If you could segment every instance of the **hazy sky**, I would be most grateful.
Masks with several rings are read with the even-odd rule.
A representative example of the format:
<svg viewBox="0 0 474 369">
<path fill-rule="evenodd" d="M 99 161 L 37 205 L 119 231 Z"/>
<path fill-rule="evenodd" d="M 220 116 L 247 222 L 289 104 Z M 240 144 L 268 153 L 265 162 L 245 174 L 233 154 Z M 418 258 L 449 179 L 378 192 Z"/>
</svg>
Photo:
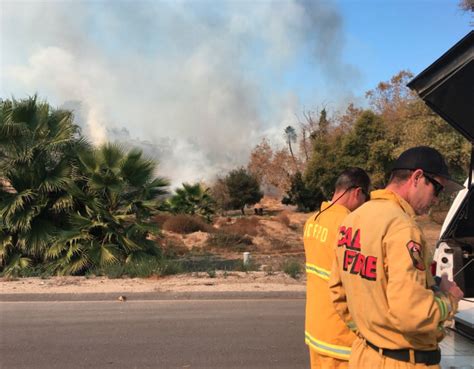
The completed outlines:
<svg viewBox="0 0 474 369">
<path fill-rule="evenodd" d="M 299 1 L 295 0 L 261 1 L 12 1 L 0 0 L 0 98 L 23 98 L 35 93 L 55 106 L 64 106 L 74 109 L 86 135 L 97 144 L 107 139 L 120 139 L 140 145 L 160 160 L 160 174 L 169 177 L 174 184 L 210 178 L 247 162 L 250 151 L 264 135 L 275 141 L 281 140 L 284 127 L 297 124 L 296 116 L 307 110 L 326 106 L 332 111 L 352 101 L 365 105 L 364 93 L 404 68 L 419 73 L 469 31 L 470 15 L 461 11 L 456 0 Z"/>
</svg>

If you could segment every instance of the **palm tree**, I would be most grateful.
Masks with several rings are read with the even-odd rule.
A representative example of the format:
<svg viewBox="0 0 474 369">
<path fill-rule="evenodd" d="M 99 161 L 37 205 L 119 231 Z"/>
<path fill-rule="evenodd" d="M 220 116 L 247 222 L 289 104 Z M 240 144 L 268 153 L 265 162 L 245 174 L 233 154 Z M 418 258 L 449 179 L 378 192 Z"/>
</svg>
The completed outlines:
<svg viewBox="0 0 474 369">
<path fill-rule="evenodd" d="M 291 156 L 295 165 L 296 171 L 298 171 L 298 167 L 297 162 L 292 149 L 292 143 L 296 142 L 297 137 L 295 129 L 291 126 L 287 126 L 284 131 L 286 139 L 286 141 L 288 145 Z"/>
<path fill-rule="evenodd" d="M 86 145 L 79 135 L 79 128 L 72 123 L 72 114 L 68 111 L 53 109 L 45 102 L 37 102 L 37 96 L 22 100 L 0 100 L 0 268 L 7 274 L 15 273 L 32 263 L 44 261 L 44 255 L 50 241 L 64 225 L 66 215 L 73 206 L 73 200 L 68 191 L 75 165 L 75 150 Z"/>
<path fill-rule="evenodd" d="M 183 213 L 193 215 L 197 214 L 206 218 L 206 220 L 210 221 L 212 216 L 215 212 L 215 202 L 211 196 L 209 188 L 205 188 L 199 183 L 192 185 L 191 184 L 183 183 L 183 187 L 176 189 L 175 195 L 170 198 L 169 201 L 170 210 L 174 213 Z"/>
<path fill-rule="evenodd" d="M 156 165 L 153 161 L 143 158 L 141 150 L 133 149 L 126 153 L 119 145 L 105 144 L 93 150 L 87 150 L 79 153 L 79 179 L 69 190 L 78 201 L 77 212 L 70 217 L 70 227 L 58 235 L 56 241 L 48 251 L 48 257 L 55 259 L 56 270 L 61 274 L 76 274 L 95 267 L 103 267 L 109 264 L 131 262 L 143 257 L 160 254 L 156 244 L 147 237 L 159 230 L 150 222 L 149 217 L 157 207 L 162 195 L 166 194 L 167 179 L 154 176 Z"/>
</svg>

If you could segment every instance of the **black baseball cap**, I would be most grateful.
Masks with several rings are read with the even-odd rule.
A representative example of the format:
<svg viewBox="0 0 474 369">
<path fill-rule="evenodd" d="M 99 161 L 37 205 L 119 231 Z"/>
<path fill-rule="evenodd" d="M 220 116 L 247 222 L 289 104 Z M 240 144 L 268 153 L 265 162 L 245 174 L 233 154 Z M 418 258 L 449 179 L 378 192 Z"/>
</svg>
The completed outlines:
<svg viewBox="0 0 474 369">
<path fill-rule="evenodd" d="M 421 169 L 428 174 L 436 175 L 445 178 L 447 181 L 446 187 L 447 192 L 459 191 L 465 187 L 454 181 L 451 177 L 447 166 L 442 154 L 435 149 L 427 146 L 417 146 L 409 149 L 403 152 L 395 162 L 392 167 L 392 171 L 400 169 L 405 169 L 412 170 Z"/>
</svg>

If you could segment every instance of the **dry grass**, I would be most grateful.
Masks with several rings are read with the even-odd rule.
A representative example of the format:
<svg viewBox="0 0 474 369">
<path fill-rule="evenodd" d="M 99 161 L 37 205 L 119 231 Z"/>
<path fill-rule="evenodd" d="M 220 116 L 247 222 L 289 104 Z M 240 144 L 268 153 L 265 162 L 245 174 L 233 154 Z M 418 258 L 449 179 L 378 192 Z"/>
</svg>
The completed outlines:
<svg viewBox="0 0 474 369">
<path fill-rule="evenodd" d="M 432 221 L 439 225 L 442 225 L 446 217 L 448 211 L 433 211 L 430 213 L 430 217 Z"/>
<path fill-rule="evenodd" d="M 183 256 L 189 253 L 189 251 L 185 244 L 180 240 L 172 239 L 167 239 L 163 244 L 162 246 L 163 256 L 167 258 L 174 258 L 178 257 Z"/>
<path fill-rule="evenodd" d="M 153 221 L 158 227 L 162 229 L 163 227 L 163 225 L 172 215 L 168 213 L 162 213 L 158 214 L 153 217 Z"/>
<path fill-rule="evenodd" d="M 258 230 L 260 223 L 259 219 L 256 217 L 246 217 L 242 218 L 238 218 L 235 223 L 229 224 L 223 224 L 220 229 L 225 233 L 230 233 L 242 235 L 254 236 L 258 235 Z"/>
<path fill-rule="evenodd" d="M 200 231 L 205 232 L 213 232 L 214 228 L 205 222 L 200 218 L 196 216 L 192 216 L 183 214 L 176 215 L 172 215 L 163 223 L 162 228 L 167 231 L 182 234 L 187 234 Z"/>
<path fill-rule="evenodd" d="M 301 246 L 300 245 L 290 241 L 288 239 L 284 239 L 272 237 L 269 239 L 271 247 L 271 250 L 277 251 L 287 251 L 293 249 L 299 248 Z"/>
<path fill-rule="evenodd" d="M 211 248 L 221 248 L 234 251 L 249 251 L 249 246 L 253 245 L 252 239 L 248 236 L 240 234 L 235 233 L 231 233 L 220 231 L 211 235 L 207 241 L 207 246 Z"/>
<path fill-rule="evenodd" d="M 289 216 L 284 212 L 283 212 L 279 214 L 274 218 L 277 220 L 277 221 L 284 225 L 288 227 L 290 227 L 290 223 L 291 224 Z"/>
</svg>

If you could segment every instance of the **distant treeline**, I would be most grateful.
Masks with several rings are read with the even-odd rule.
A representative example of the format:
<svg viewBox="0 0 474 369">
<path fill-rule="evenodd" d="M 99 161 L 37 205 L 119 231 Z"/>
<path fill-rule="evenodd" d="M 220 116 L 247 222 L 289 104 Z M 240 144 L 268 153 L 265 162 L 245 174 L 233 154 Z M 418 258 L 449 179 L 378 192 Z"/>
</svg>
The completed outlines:
<svg viewBox="0 0 474 369">
<path fill-rule="evenodd" d="M 391 164 L 401 152 L 410 147 L 421 145 L 427 145 L 438 149 L 446 158 L 454 177 L 462 182 L 466 178 L 471 145 L 448 124 L 425 105 L 423 101 L 405 86 L 412 77 L 411 73 L 402 71 L 386 82 L 379 83 L 377 87 L 366 94 L 371 109 L 362 109 L 350 104 L 344 112 L 334 112 L 330 117 L 325 107 L 316 112 L 305 112 L 302 121 L 293 126 L 288 126 L 283 133 L 287 143 L 287 148 L 274 150 L 266 138 L 254 148 L 248 166 L 249 171 L 259 177 L 264 187 L 285 195 L 283 202 L 298 205 L 300 209 L 315 210 L 322 200 L 330 198 L 337 175 L 347 166 L 358 166 L 364 168 L 371 176 L 374 188 L 379 188 L 385 185 Z"/>
</svg>

